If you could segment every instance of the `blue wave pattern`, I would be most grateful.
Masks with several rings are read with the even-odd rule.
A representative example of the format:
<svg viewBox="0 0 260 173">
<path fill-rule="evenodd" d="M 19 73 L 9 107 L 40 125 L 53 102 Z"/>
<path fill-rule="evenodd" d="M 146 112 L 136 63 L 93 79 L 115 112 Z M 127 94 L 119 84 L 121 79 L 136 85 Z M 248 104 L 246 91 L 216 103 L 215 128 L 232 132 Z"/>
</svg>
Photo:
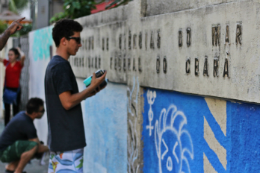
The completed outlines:
<svg viewBox="0 0 260 173">
<path fill-rule="evenodd" d="M 84 149 L 76 149 L 78 150 L 69 151 L 61 153 L 62 152 L 51 152 L 50 155 L 49 164 L 48 173 L 83 173 L 83 157 Z"/>
<path fill-rule="evenodd" d="M 168 172 L 183 173 L 205 173 L 203 156 L 205 155 L 215 171 L 221 173 L 259 173 L 260 167 L 259 161 L 260 155 L 260 105 L 246 103 L 242 103 L 226 101 L 226 135 L 223 133 L 219 124 L 210 110 L 204 97 L 184 94 L 176 92 L 146 88 L 145 87 L 143 96 L 144 100 L 143 123 L 143 129 L 142 136 L 144 148 L 143 149 L 144 166 L 142 171 L 145 173 L 164 173 Z M 204 138 L 204 118 L 207 121 L 217 141 L 226 151 L 226 156 L 227 164 L 225 169 L 218 156 L 217 152 L 212 149 Z M 181 127 L 184 131 L 183 135 L 178 135 L 174 129 L 179 129 L 181 122 L 188 122 Z M 180 151 L 185 151 L 182 157 Z M 181 158 L 185 158 L 184 161 L 180 162 Z M 182 111 L 183 115 L 178 113 Z"/>
</svg>

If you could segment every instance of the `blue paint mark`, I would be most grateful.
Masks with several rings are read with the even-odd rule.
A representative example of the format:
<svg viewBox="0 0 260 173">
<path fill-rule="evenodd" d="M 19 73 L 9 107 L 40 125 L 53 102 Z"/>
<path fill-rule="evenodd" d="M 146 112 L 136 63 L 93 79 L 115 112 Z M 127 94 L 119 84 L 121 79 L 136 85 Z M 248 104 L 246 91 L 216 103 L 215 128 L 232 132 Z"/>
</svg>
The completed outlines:
<svg viewBox="0 0 260 173">
<path fill-rule="evenodd" d="M 199 96 L 194 96 L 173 92 L 151 89 L 145 89 L 144 100 L 143 125 L 143 131 L 142 133 L 144 145 L 143 151 L 144 159 L 143 173 L 180 172 L 188 172 L 199 173 L 204 172 L 203 154 L 205 154 L 213 168 L 218 172 L 242 172 L 246 173 L 253 172 L 259 172 L 260 168 L 260 130 L 259 126 L 260 112 L 260 106 L 251 104 L 240 104 L 227 101 L 226 104 L 226 137 L 223 133 L 218 123 L 212 115 L 204 98 Z M 160 127 L 169 127 L 170 117 L 175 115 L 177 111 L 181 111 L 188 122 L 181 128 L 189 133 L 190 138 L 186 136 L 184 140 L 177 138 L 173 132 L 166 128 L 163 133 L 159 152 L 156 142 L 158 139 L 158 129 L 164 129 Z M 214 134 L 214 136 L 221 146 L 223 146 L 227 154 L 227 161 L 226 170 L 220 161 L 216 153 L 209 146 L 204 137 L 204 116 Z M 189 153 L 184 153 L 185 161 L 179 162 L 181 157 L 179 153 L 185 148 L 191 150 L 189 146 L 193 146 L 193 152 L 194 156 L 193 159 Z M 177 130 L 183 120 L 179 117 L 181 119 L 174 121 L 173 126 Z M 175 113 L 168 112 L 163 111 L 164 109 L 167 111 L 173 104 L 176 108 Z M 154 102 L 151 98 L 151 92 L 156 92 Z M 178 149 L 180 141 L 182 149 Z M 160 122 L 160 117 L 164 117 Z M 151 131 L 151 127 L 155 127 Z M 170 157 L 170 161 L 166 160 Z M 176 147 L 176 141 L 178 144 Z"/>
<path fill-rule="evenodd" d="M 84 117 L 85 123 L 85 131 L 87 143 L 87 146 L 84 150 L 84 167 L 90 172 L 103 172 L 122 173 L 127 172 L 127 99 L 127 87 L 124 85 L 120 85 L 108 83 L 107 87 L 103 90 L 94 96 L 85 100 L 84 104 L 85 106 L 85 113 Z"/>
<path fill-rule="evenodd" d="M 46 59 L 50 59 L 50 47 L 53 43 L 52 38 L 52 26 L 48 27 L 34 31 L 33 34 L 33 42 L 32 46 L 34 46 L 31 48 L 34 61 L 36 61 Z"/>
<path fill-rule="evenodd" d="M 230 161 L 231 165 L 230 172 L 243 172 L 248 173 L 255 172 L 259 172 L 260 168 L 260 130 L 259 126 L 260 114 L 260 106 L 251 104 L 242 104 L 227 102 L 227 112 L 231 117 L 231 128 L 230 135 L 232 142 L 230 148 Z"/>
</svg>

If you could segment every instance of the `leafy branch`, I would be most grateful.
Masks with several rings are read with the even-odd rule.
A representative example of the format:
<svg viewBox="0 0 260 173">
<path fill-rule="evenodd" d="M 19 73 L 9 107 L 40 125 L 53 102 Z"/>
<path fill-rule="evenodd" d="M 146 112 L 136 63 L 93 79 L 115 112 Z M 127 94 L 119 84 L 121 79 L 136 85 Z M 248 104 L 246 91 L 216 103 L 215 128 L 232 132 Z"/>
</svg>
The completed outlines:
<svg viewBox="0 0 260 173">
<path fill-rule="evenodd" d="M 52 23 L 64 18 L 68 18 L 73 19 L 88 15 L 92 14 L 91 13 L 91 10 L 96 9 L 96 4 L 95 0 L 64 0 L 64 2 L 63 6 L 64 12 L 61 12 L 56 14 L 50 19 L 50 23 Z"/>
</svg>

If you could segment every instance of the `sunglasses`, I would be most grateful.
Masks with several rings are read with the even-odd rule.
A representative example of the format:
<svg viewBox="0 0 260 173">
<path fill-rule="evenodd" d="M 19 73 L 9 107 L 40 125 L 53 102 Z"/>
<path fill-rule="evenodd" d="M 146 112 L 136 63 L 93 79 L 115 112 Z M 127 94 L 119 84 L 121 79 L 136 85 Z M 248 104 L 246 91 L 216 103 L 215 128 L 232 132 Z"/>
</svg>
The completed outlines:
<svg viewBox="0 0 260 173">
<path fill-rule="evenodd" d="M 73 39 L 79 44 L 81 44 L 81 37 L 68 37 L 68 39 Z"/>
</svg>

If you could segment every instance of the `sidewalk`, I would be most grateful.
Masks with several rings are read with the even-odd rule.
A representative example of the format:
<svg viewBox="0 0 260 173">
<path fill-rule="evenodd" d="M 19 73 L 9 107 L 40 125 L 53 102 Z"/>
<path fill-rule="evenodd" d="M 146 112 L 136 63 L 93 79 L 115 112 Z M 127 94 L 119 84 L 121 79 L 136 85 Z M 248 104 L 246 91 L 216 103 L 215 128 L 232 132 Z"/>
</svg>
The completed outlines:
<svg viewBox="0 0 260 173">
<path fill-rule="evenodd" d="M 24 170 L 25 171 L 28 173 L 47 173 L 48 167 L 48 156 L 46 156 L 44 160 L 45 160 L 46 165 L 42 166 L 41 164 L 40 166 L 40 160 L 33 159 L 31 162 L 32 163 L 27 164 L 27 165 Z M 0 118 L 0 134 L 1 134 L 4 128 L 4 122 L 2 118 Z M 3 173 L 5 169 L 5 165 L 7 164 L 0 162 L 0 173 Z"/>
</svg>

